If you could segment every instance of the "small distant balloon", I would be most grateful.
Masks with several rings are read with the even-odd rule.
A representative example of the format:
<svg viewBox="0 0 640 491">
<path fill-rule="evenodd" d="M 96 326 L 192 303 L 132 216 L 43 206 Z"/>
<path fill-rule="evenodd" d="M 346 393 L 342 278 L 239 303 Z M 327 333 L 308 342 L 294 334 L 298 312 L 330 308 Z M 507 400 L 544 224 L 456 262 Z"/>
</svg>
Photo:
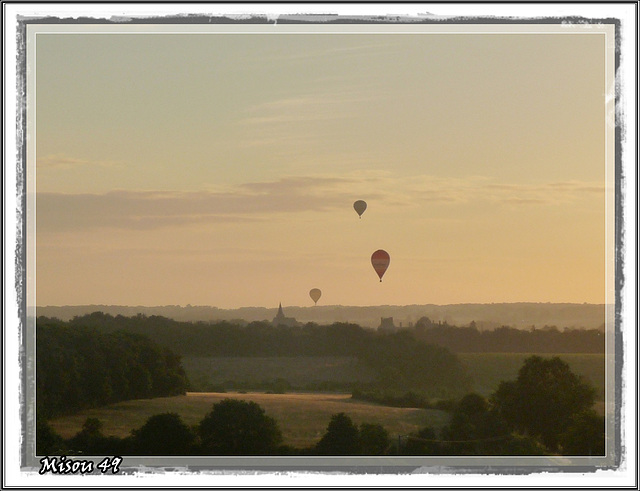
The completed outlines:
<svg viewBox="0 0 640 491">
<path fill-rule="evenodd" d="M 358 214 L 360 218 L 366 209 L 368 204 L 364 201 L 362 200 L 358 200 L 354 202 L 353 206 L 355 210 Z"/>
<path fill-rule="evenodd" d="M 388 267 L 390 262 L 390 258 L 389 254 L 385 251 L 380 249 L 374 252 L 371 257 L 371 262 L 374 269 L 380 278 L 380 282 L 382 282 L 382 278 L 386 271 Z"/>
<path fill-rule="evenodd" d="M 322 294 L 321 290 L 317 288 L 314 288 L 310 290 L 309 294 L 315 305 L 316 304 L 317 306 L 317 302 L 320 298 Z"/>
</svg>

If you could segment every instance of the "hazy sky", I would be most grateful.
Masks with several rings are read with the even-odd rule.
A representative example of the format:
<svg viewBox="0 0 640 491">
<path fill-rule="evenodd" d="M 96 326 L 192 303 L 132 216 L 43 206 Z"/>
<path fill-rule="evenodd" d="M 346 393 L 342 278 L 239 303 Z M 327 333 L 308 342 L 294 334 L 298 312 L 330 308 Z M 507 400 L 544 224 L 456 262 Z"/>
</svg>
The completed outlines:
<svg viewBox="0 0 640 491">
<path fill-rule="evenodd" d="M 355 305 L 533 301 L 603 303 L 605 299 L 605 36 L 579 31 L 571 34 L 165 34 L 38 34 L 36 55 L 37 305 L 85 304 L 254 306 L 313 305 L 308 290 L 319 287 L 324 293 L 318 304 Z M 369 256 L 381 247 L 390 253 L 392 263 L 380 284 Z M 351 205 L 362 198 L 369 206 L 360 220 Z"/>
</svg>

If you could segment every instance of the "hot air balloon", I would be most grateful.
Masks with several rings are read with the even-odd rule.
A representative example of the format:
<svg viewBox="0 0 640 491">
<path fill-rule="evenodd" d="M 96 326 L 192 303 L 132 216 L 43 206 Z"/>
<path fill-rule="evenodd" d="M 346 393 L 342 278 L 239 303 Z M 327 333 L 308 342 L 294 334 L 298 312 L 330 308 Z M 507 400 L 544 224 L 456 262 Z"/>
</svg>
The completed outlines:
<svg viewBox="0 0 640 491">
<path fill-rule="evenodd" d="M 358 214 L 360 218 L 366 209 L 368 204 L 364 201 L 362 200 L 358 200 L 354 202 L 353 206 L 355 210 Z"/>
<path fill-rule="evenodd" d="M 317 288 L 314 288 L 310 290 L 309 294 L 312 299 L 314 302 L 314 304 L 317 304 L 317 302 L 320 298 L 322 294 L 321 290 Z"/>
<path fill-rule="evenodd" d="M 382 282 L 382 278 L 386 271 L 388 267 L 390 262 L 390 258 L 389 254 L 385 251 L 380 249 L 374 252 L 371 257 L 371 262 L 374 269 L 380 278 L 380 282 Z"/>
</svg>

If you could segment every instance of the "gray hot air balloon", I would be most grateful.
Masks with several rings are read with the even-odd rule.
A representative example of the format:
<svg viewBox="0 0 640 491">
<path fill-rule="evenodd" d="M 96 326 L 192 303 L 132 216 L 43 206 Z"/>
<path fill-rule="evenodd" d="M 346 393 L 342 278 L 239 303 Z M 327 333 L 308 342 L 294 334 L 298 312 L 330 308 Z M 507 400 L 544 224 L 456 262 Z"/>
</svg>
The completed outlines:
<svg viewBox="0 0 640 491">
<path fill-rule="evenodd" d="M 314 288 L 310 290 L 309 294 L 312 299 L 314 302 L 314 304 L 317 304 L 317 302 L 320 298 L 322 294 L 321 290 L 317 288 Z"/>
<path fill-rule="evenodd" d="M 355 210 L 358 214 L 360 218 L 366 209 L 367 207 L 367 203 L 363 200 L 358 200 L 354 202 L 353 206 Z"/>
</svg>

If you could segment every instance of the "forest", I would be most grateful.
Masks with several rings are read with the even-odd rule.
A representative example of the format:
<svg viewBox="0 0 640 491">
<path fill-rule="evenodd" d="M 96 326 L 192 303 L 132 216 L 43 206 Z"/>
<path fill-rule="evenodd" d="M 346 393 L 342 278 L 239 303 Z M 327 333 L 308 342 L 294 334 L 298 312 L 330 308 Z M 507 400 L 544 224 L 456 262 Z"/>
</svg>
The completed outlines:
<svg viewBox="0 0 640 491">
<path fill-rule="evenodd" d="M 94 328 L 51 324 L 38 320 L 36 328 L 36 408 L 39 419 L 70 413 L 85 408 L 100 406 L 123 400 L 184 394 L 189 384 L 182 366 L 180 357 L 166 347 L 162 347 L 143 335 L 119 331 L 104 333 Z"/>
</svg>

